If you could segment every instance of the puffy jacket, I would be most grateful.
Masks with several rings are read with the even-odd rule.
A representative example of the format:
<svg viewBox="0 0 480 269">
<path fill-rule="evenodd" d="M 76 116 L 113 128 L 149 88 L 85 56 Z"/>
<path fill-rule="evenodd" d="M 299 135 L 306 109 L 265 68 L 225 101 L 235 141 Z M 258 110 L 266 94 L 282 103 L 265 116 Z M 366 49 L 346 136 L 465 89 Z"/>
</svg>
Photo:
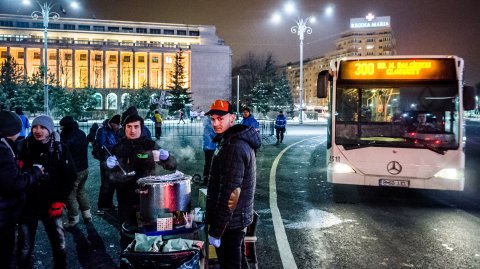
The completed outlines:
<svg viewBox="0 0 480 269">
<path fill-rule="evenodd" d="M 250 114 L 250 116 L 242 119 L 241 124 L 248 126 L 250 126 L 254 128 L 255 129 L 259 129 L 259 125 L 258 121 L 254 118 L 253 114 Z"/>
<path fill-rule="evenodd" d="M 109 155 L 108 154 L 102 147 L 105 146 L 110 152 L 117 143 L 119 139 L 118 135 L 119 131 L 115 131 L 110 127 L 108 123 L 103 126 L 97 130 L 97 132 L 95 140 L 96 145 L 101 148 L 100 153 L 99 160 L 103 161 L 107 159 Z"/>
<path fill-rule="evenodd" d="M 278 129 L 286 128 L 287 121 L 285 116 L 284 114 L 280 114 L 276 117 L 275 124 L 275 128 L 280 128 Z"/>
<path fill-rule="evenodd" d="M 220 238 L 226 229 L 235 229 L 244 228 L 251 224 L 253 220 L 253 213 L 254 197 L 256 182 L 256 161 L 255 152 L 261 145 L 261 139 L 259 134 L 254 128 L 240 124 L 231 127 L 225 133 L 217 135 L 214 139 L 214 142 L 218 142 L 218 147 L 213 157 L 209 181 L 208 186 L 206 208 L 206 222 L 210 225 L 209 234 L 216 238 Z"/>
<path fill-rule="evenodd" d="M 0 228 L 13 225 L 17 222 L 19 214 L 22 210 L 25 200 L 25 194 L 28 188 L 40 177 L 41 173 L 40 169 L 31 170 L 30 173 L 22 172 L 18 164 L 14 153 L 12 149 L 13 147 L 13 142 L 5 137 L 1 137 L 0 146 Z"/>
<path fill-rule="evenodd" d="M 21 142 L 19 158 L 23 163 L 23 170 L 31 170 L 34 164 L 41 164 L 44 168 L 44 174 L 37 184 L 31 186 L 27 193 L 25 209 L 22 218 L 36 217 L 46 212 L 50 207 L 53 202 L 63 202 L 65 203 L 72 189 L 77 176 L 77 171 L 72 157 L 68 147 L 64 144 L 60 142 L 60 137 L 57 132 L 53 132 L 48 143 L 44 144 L 36 140 L 32 135 Z"/>
<path fill-rule="evenodd" d="M 72 123 L 64 126 L 60 135 L 62 142 L 68 146 L 76 167 L 77 171 L 82 171 L 88 168 L 88 143 L 86 135 L 83 131 L 79 129 L 77 121 Z"/>
</svg>

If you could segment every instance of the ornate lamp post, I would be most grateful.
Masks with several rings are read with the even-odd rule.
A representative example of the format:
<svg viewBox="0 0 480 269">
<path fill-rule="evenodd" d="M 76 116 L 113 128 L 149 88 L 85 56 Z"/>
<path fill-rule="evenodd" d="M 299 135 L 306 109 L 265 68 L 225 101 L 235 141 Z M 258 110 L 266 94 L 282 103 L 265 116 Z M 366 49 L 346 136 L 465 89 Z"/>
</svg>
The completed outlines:
<svg viewBox="0 0 480 269">
<path fill-rule="evenodd" d="M 300 53 L 300 71 L 299 94 L 299 124 L 303 124 L 303 42 L 305 33 L 307 34 L 311 34 L 312 32 L 312 28 L 308 26 L 307 27 L 307 22 L 312 20 L 314 18 L 312 17 L 308 17 L 304 19 L 300 18 L 299 18 L 295 21 L 297 25 L 291 27 L 291 33 L 296 34 L 298 34 L 300 43 L 299 45 Z"/>
<path fill-rule="evenodd" d="M 49 87 L 48 82 L 48 25 L 50 20 L 57 20 L 60 18 L 60 14 L 51 10 L 56 5 L 51 1 L 46 1 L 42 3 L 37 0 L 35 1 L 41 9 L 38 11 L 33 11 L 30 16 L 34 19 L 39 19 L 40 17 L 43 19 L 44 33 L 44 55 L 43 59 L 44 73 L 44 113 L 48 116 L 50 113 L 49 109 L 48 96 Z M 23 0 L 23 5 L 30 5 L 30 0 Z M 75 2 L 72 2 L 72 7 L 76 7 L 79 5 Z"/>
</svg>

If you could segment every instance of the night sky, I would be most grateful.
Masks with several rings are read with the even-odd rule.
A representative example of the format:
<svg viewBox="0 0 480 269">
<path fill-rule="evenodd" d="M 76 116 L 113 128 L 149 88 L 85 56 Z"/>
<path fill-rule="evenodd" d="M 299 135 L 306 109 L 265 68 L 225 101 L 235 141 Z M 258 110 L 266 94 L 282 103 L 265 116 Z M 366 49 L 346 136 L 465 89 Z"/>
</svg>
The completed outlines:
<svg viewBox="0 0 480 269">
<path fill-rule="evenodd" d="M 340 33 L 349 29 L 350 18 L 360 18 L 371 12 L 378 16 L 391 16 L 391 24 L 397 43 L 397 54 L 453 54 L 464 58 L 466 65 L 466 81 L 470 86 L 480 82 L 480 2 L 476 0 L 347 0 L 324 1 L 305 0 L 296 2 L 301 17 L 315 15 L 318 21 L 312 25 L 313 33 L 305 36 L 304 51 L 305 58 L 322 56 L 326 53 L 335 49 L 334 40 L 338 38 Z M 274 11 L 281 11 L 285 2 L 276 0 L 139 0 L 81 0 L 82 11 L 69 10 L 66 16 L 73 17 L 136 21 L 215 25 L 219 36 L 232 48 L 234 64 L 249 51 L 259 54 L 272 52 L 278 64 L 299 61 L 299 36 L 290 33 L 290 27 L 294 25 L 293 17 L 285 17 L 283 23 L 275 25 L 269 20 Z M 0 13 L 29 14 L 29 9 L 19 5 L 20 0 L 0 0 Z M 331 18 L 326 18 L 322 13 L 327 4 L 333 4 L 335 8 Z"/>
</svg>

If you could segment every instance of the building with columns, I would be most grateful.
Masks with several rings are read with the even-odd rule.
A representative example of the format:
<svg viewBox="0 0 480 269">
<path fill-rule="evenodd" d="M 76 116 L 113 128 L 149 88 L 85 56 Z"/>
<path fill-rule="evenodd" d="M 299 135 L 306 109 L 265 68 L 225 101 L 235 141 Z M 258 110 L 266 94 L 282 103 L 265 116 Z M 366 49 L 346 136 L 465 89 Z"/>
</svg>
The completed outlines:
<svg viewBox="0 0 480 269">
<path fill-rule="evenodd" d="M 342 33 L 339 38 L 335 41 L 336 49 L 321 57 L 305 60 L 303 66 L 303 98 L 304 110 L 326 111 L 327 98 L 323 99 L 316 98 L 317 77 L 320 71 L 327 69 L 331 60 L 348 56 L 396 55 L 396 44 L 393 32 L 391 28 L 389 16 L 381 17 L 376 17 L 372 14 L 368 14 L 365 18 L 354 18 L 350 19 L 350 29 Z M 299 101 L 299 84 L 300 80 L 299 69 L 299 61 L 286 65 L 286 73 L 291 87 L 294 100 L 294 104 L 298 107 Z"/>
<path fill-rule="evenodd" d="M 61 86 L 71 89 L 94 88 L 98 101 L 98 110 L 117 110 L 128 92 L 146 86 L 154 89 L 167 90 L 171 83 L 170 75 L 175 65 L 175 54 L 182 50 L 184 59 L 185 85 L 192 93 L 193 109 L 207 109 L 212 101 L 219 98 L 231 99 L 231 50 L 217 34 L 215 27 L 208 25 L 196 25 L 83 19 L 61 18 L 57 20 L 50 20 L 48 32 L 48 72 Z M 43 21 L 33 19 L 29 16 L 7 15 L 0 15 L 0 61 L 4 61 L 9 54 L 13 57 L 26 75 L 30 76 L 39 71 L 44 64 Z"/>
</svg>

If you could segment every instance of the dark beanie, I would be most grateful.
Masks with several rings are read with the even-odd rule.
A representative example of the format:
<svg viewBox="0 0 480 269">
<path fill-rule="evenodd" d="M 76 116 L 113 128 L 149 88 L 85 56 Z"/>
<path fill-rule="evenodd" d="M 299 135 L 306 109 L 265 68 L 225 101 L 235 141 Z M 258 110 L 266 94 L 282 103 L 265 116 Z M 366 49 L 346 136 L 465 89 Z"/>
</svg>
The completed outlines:
<svg viewBox="0 0 480 269">
<path fill-rule="evenodd" d="M 112 123 L 116 124 L 120 124 L 121 116 L 118 114 L 115 115 L 111 118 L 109 122 Z"/>
<path fill-rule="evenodd" d="M 124 113 L 123 111 L 121 118 L 122 124 L 124 124 L 126 118 L 131 115 L 138 115 L 138 111 L 135 106 L 130 106 Z"/>
<path fill-rule="evenodd" d="M 31 125 L 33 126 L 31 127 L 38 125 L 42 126 L 48 130 L 51 135 L 54 129 L 54 123 L 52 118 L 46 115 L 40 115 L 34 119 Z"/>
<path fill-rule="evenodd" d="M 144 125 L 144 119 L 140 116 L 137 114 L 133 114 L 128 116 L 127 116 L 123 124 L 124 128 L 128 123 L 130 123 L 138 121 L 140 122 L 142 129 Z"/>
<path fill-rule="evenodd" d="M 73 125 L 75 124 L 75 119 L 74 121 L 73 117 L 69 116 L 66 116 L 62 118 L 59 123 L 60 125 L 61 126 L 65 126 L 63 127 Z"/>
<path fill-rule="evenodd" d="M 0 136 L 6 136 L 4 137 L 12 136 L 17 134 L 21 132 L 22 126 L 22 122 L 18 115 L 12 112 L 8 111 L 0 111 Z"/>
</svg>

